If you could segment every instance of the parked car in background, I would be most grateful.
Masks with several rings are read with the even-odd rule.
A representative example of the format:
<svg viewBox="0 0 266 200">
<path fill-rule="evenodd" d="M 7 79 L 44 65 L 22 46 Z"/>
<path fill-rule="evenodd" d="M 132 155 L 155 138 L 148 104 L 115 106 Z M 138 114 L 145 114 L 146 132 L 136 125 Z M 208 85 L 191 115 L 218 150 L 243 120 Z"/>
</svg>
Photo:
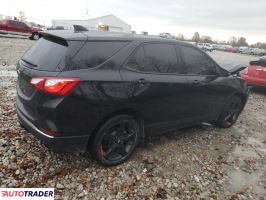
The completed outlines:
<svg viewBox="0 0 266 200">
<path fill-rule="evenodd" d="M 170 39 L 175 39 L 175 36 L 171 35 L 173 34 L 167 33 L 161 33 L 160 32 L 159 37 Z"/>
<path fill-rule="evenodd" d="M 242 49 L 240 53 L 245 54 L 251 54 L 252 48 L 248 47 L 249 48 Z"/>
<path fill-rule="evenodd" d="M 239 49 L 239 53 L 242 53 L 248 49 L 250 47 L 245 46 L 241 46 L 237 49 Z"/>
<path fill-rule="evenodd" d="M 212 45 L 208 43 L 198 43 L 197 46 L 201 49 L 205 51 L 210 51 L 210 52 L 214 50 Z"/>
<path fill-rule="evenodd" d="M 252 52 L 253 54 L 254 55 L 262 56 L 266 55 L 266 50 L 264 49 L 255 48 L 255 50 L 254 48 Z"/>
<path fill-rule="evenodd" d="M 66 152 L 83 151 L 90 151 L 92 156 L 100 163 L 108 166 L 120 164 L 129 158 L 139 143 L 141 139 L 150 135 L 160 134 L 175 128 L 182 128 L 204 122 L 214 122 L 218 127 L 229 128 L 234 124 L 245 105 L 248 95 L 248 89 L 242 79 L 233 75 L 218 65 L 210 56 L 193 45 L 175 40 L 139 35 L 91 32 L 65 31 L 48 31 L 41 33 L 42 37 L 26 52 L 18 63 L 17 68 L 18 75 L 16 107 L 19 121 L 23 127 L 29 130 L 47 146 L 56 151 Z"/>
<path fill-rule="evenodd" d="M 266 56 L 262 57 L 259 60 L 255 61 L 251 61 L 249 66 L 247 68 L 240 72 L 240 76 L 246 81 L 248 85 L 259 86 L 266 86 Z"/>
<path fill-rule="evenodd" d="M 215 50 L 223 51 L 225 47 L 223 46 L 225 45 L 219 44 L 214 44 L 213 47 Z"/>
<path fill-rule="evenodd" d="M 225 47 L 224 50 L 225 52 L 229 52 L 236 53 L 238 52 L 238 48 L 234 47 Z"/>
<path fill-rule="evenodd" d="M 23 22 L 18 21 L 14 20 L 10 20 L 6 19 L 4 20 L 0 20 L 0 34 L 8 34 L 25 36 L 29 36 L 30 39 L 38 40 L 39 38 L 39 32 L 41 31 L 43 31 L 39 28 L 32 27 Z"/>
<path fill-rule="evenodd" d="M 196 42 L 192 41 L 185 41 L 188 42 L 190 44 L 197 46 Z"/>
<path fill-rule="evenodd" d="M 258 50 L 255 48 L 249 48 L 249 54 L 251 55 L 255 55 L 255 52 Z"/>
</svg>

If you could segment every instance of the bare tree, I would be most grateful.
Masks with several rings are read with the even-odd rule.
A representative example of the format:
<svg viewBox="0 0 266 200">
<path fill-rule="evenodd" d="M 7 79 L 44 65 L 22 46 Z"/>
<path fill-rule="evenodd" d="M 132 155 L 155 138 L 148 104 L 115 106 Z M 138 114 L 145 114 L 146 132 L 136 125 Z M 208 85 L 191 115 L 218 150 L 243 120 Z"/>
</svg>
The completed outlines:
<svg viewBox="0 0 266 200">
<path fill-rule="evenodd" d="M 26 15 L 24 11 L 19 11 L 19 14 L 18 19 L 23 22 L 25 22 L 27 18 L 26 19 Z"/>
<path fill-rule="evenodd" d="M 246 39 L 245 37 L 239 37 L 237 42 L 236 45 L 239 46 L 248 46 L 248 42 L 247 44 Z"/>
<path fill-rule="evenodd" d="M 175 39 L 183 41 L 185 38 L 183 34 L 178 34 L 177 38 Z"/>
<path fill-rule="evenodd" d="M 233 36 L 229 38 L 228 43 L 229 44 L 233 46 L 236 46 L 237 44 L 237 38 L 234 36 Z"/>
<path fill-rule="evenodd" d="M 200 34 L 197 32 L 195 32 L 192 38 L 192 41 L 197 42 L 201 41 L 200 40 Z"/>
<path fill-rule="evenodd" d="M 263 43 L 260 42 L 256 43 L 250 46 L 257 48 L 266 49 L 266 43 Z"/>
<path fill-rule="evenodd" d="M 212 38 L 209 36 L 202 36 L 201 39 L 202 42 L 207 43 L 213 43 Z"/>
</svg>

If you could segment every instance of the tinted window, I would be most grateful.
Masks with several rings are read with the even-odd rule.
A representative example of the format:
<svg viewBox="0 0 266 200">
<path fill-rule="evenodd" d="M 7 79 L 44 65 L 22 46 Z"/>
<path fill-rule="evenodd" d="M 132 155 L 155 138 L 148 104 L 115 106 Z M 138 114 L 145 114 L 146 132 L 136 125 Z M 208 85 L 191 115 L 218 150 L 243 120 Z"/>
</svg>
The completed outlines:
<svg viewBox="0 0 266 200">
<path fill-rule="evenodd" d="M 111 57 L 123 47 L 127 44 L 127 42 L 123 42 L 101 41 L 96 41 L 98 42 L 90 41 L 92 42 L 87 42 L 84 46 L 74 58 L 71 62 L 72 67 L 70 68 L 75 69 L 83 69 L 95 67 L 101 64 Z"/>
<path fill-rule="evenodd" d="M 41 70 L 54 71 L 58 65 L 63 56 L 65 55 L 68 47 L 48 40 L 41 38 L 28 50 L 22 58 L 25 62 L 30 63 L 31 63 L 34 68 Z"/>
<path fill-rule="evenodd" d="M 166 44 L 147 44 L 143 46 L 145 47 L 139 47 L 133 56 L 131 56 L 128 62 L 127 66 L 133 69 L 140 71 L 146 72 L 165 73 L 179 73 L 180 69 L 179 65 L 179 61 L 177 59 L 175 47 L 174 45 Z"/>
<path fill-rule="evenodd" d="M 180 46 L 179 49 L 180 47 L 183 57 L 184 65 L 185 65 L 183 74 L 196 74 L 211 75 L 215 75 L 216 73 L 216 64 L 209 58 L 200 51 L 194 48 L 185 46 Z"/>
<path fill-rule="evenodd" d="M 19 22 L 17 22 L 17 25 L 22 28 L 28 28 L 28 27 L 25 23 Z"/>
<path fill-rule="evenodd" d="M 9 24 L 13 26 L 18 26 L 18 25 L 17 21 L 9 21 Z"/>
<path fill-rule="evenodd" d="M 148 45 L 144 45 L 144 47 L 146 58 L 145 69 L 149 72 L 168 73 L 177 73 L 177 58 L 176 54 L 175 47 L 174 45 L 162 44 L 146 44 Z"/>
<path fill-rule="evenodd" d="M 266 57 L 263 57 L 258 60 L 256 61 L 250 61 L 250 65 L 253 65 L 262 66 L 266 67 Z"/>
<path fill-rule="evenodd" d="M 142 71 L 148 71 L 146 70 L 145 69 L 145 55 L 143 47 L 141 47 L 143 46 L 139 47 L 135 53 L 130 58 L 128 61 L 127 66 L 128 67 L 135 70 Z"/>
</svg>

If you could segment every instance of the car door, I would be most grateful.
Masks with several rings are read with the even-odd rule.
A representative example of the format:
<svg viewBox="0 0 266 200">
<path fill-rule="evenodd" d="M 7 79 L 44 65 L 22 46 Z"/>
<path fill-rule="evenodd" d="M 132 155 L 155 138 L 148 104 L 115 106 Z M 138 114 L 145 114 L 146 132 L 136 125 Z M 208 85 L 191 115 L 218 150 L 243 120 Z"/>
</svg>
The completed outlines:
<svg viewBox="0 0 266 200">
<path fill-rule="evenodd" d="M 20 33 L 23 35 L 30 35 L 30 29 L 28 25 L 22 22 L 18 22 L 18 25 L 20 29 Z"/>
<path fill-rule="evenodd" d="M 7 23 L 7 30 L 8 34 L 16 34 L 17 33 L 17 29 L 15 23 L 16 22 L 12 20 L 8 20 Z"/>
<path fill-rule="evenodd" d="M 219 70 L 217 64 L 209 57 L 205 53 L 198 49 L 191 46 L 182 45 L 178 45 L 178 49 L 179 49 L 182 55 L 183 74 L 185 74 L 187 79 L 186 93 L 185 95 L 190 108 L 190 116 L 191 122 L 196 122 L 205 121 L 211 120 L 216 118 L 220 111 L 222 104 L 222 100 L 224 97 L 226 88 L 222 84 L 222 79 L 219 78 Z"/>
<path fill-rule="evenodd" d="M 27 33 L 26 26 L 27 25 L 23 23 L 18 21 L 12 20 L 10 20 L 8 24 L 8 32 L 11 34 L 25 35 L 29 35 L 29 33 Z"/>
<path fill-rule="evenodd" d="M 131 106 L 141 112 L 142 116 L 144 117 L 146 132 L 156 134 L 173 127 L 182 126 L 187 112 L 187 102 L 183 95 L 186 83 L 186 77 L 179 74 L 181 63 L 176 51 L 175 44 L 155 43 L 145 43 L 137 48 L 135 51 L 130 57 L 120 72 L 125 85 L 129 100 Z"/>
</svg>

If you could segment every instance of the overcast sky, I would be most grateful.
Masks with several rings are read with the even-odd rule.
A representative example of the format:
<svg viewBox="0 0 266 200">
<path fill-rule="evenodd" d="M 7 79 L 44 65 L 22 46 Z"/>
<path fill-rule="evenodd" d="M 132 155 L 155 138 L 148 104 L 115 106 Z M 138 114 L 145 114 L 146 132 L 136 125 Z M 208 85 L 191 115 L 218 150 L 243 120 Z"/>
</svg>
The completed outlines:
<svg viewBox="0 0 266 200">
<path fill-rule="evenodd" d="M 24 11 L 28 19 L 42 23 L 51 24 L 51 19 L 81 19 L 98 17 L 104 15 L 111 14 L 115 15 L 132 26 L 132 30 L 139 32 L 146 31 L 150 34 L 157 34 L 161 32 L 168 32 L 177 35 L 181 33 L 190 39 L 194 32 L 198 31 L 201 35 L 209 35 L 214 39 L 227 40 L 232 36 L 238 37 L 242 36 L 246 37 L 249 43 L 262 42 L 266 42 L 266 0 L 174 0 L 97 0 L 46 0 L 42 1 L 36 0 L 1 0 L 0 14 L 9 15 L 18 15 L 18 11 Z M 89 15 L 86 17 L 87 9 Z"/>
</svg>

